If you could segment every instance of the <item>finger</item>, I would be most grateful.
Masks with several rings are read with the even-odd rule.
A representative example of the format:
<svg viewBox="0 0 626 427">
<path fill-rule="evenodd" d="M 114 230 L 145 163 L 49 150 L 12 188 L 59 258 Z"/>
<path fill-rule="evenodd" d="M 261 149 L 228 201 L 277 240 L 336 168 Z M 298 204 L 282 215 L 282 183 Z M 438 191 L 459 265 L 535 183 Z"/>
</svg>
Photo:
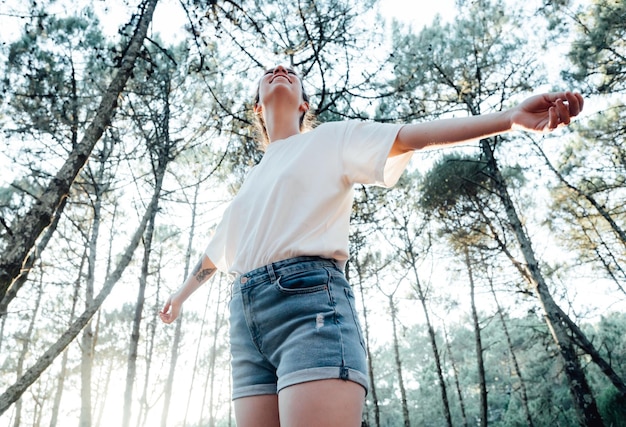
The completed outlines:
<svg viewBox="0 0 626 427">
<path fill-rule="evenodd" d="M 582 106 L 580 103 L 580 99 L 576 96 L 577 94 L 570 92 L 566 92 L 565 97 L 567 101 L 570 117 L 572 117 L 577 116 L 580 112 L 582 108 Z"/>
<path fill-rule="evenodd" d="M 570 113 L 568 108 L 564 103 L 562 99 L 558 99 L 555 103 L 559 120 L 559 122 L 566 125 L 570 123 Z"/>
<path fill-rule="evenodd" d="M 169 314 L 161 312 L 159 315 L 162 321 L 163 322 L 167 324 L 171 323 L 171 318 L 169 315 Z"/>
<path fill-rule="evenodd" d="M 584 100 L 583 96 L 579 93 L 575 93 L 575 97 L 576 97 L 579 103 L 579 111 L 582 111 L 584 106 Z"/>
<path fill-rule="evenodd" d="M 548 129 L 552 130 L 556 128 L 558 124 L 558 116 L 557 111 L 555 106 L 551 106 L 548 111 Z"/>
</svg>

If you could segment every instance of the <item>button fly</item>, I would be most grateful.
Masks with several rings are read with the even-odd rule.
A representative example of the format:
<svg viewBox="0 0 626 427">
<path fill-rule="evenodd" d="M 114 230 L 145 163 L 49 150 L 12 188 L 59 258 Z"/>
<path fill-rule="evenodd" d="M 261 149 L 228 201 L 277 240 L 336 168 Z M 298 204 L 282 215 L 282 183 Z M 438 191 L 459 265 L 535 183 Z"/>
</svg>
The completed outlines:
<svg viewBox="0 0 626 427">
<path fill-rule="evenodd" d="M 248 279 L 248 277 L 244 276 L 243 275 L 240 279 L 240 283 L 243 284 L 247 283 Z"/>
</svg>

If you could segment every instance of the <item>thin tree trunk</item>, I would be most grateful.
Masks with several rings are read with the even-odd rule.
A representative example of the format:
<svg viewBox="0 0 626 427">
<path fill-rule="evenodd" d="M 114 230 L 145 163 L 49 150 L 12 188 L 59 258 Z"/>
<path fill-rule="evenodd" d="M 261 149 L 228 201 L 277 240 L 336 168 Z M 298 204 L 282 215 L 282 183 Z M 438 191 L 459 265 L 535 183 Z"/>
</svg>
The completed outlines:
<svg viewBox="0 0 626 427">
<path fill-rule="evenodd" d="M 369 356 L 371 354 L 370 347 L 370 342 L 369 313 L 365 301 L 363 281 L 362 273 L 360 264 L 357 264 L 358 283 L 363 315 L 363 325 L 366 351 Z M 368 372 L 371 384 L 370 385 L 371 400 L 374 407 L 374 418 L 376 427 L 380 427 L 380 407 L 377 394 L 377 390 L 374 372 L 373 362 L 372 357 L 368 357 L 367 361 L 368 363 Z M 356 259 L 352 264 L 357 263 Z"/>
<path fill-rule="evenodd" d="M 140 401 L 140 412 L 138 419 L 137 427 L 145 426 L 149 409 L 148 400 L 148 389 L 152 363 L 152 358 L 154 351 L 154 347 L 158 317 L 159 291 L 160 293 L 162 279 L 161 276 L 161 269 L 159 268 L 157 272 L 157 292 L 155 300 L 155 305 L 152 309 L 152 315 L 151 320 L 147 327 L 146 369 L 142 394 Z M 163 253 L 161 249 L 159 252 L 159 258 L 158 265 L 161 267 L 163 259 Z"/>
<path fill-rule="evenodd" d="M 183 316 L 182 310 L 176 322 L 171 350 L 169 371 L 165 386 L 163 407 L 161 419 L 161 427 L 167 427 L 168 423 L 169 408 L 170 406 L 173 387 L 173 383 L 178 356 L 178 349 L 182 336 L 182 322 Z M 197 203 L 200 186 L 198 182 L 194 189 L 194 194 L 191 209 L 191 218 L 192 220 L 189 232 L 188 241 L 185 257 L 185 263 L 183 277 L 188 277 L 194 238 L 195 234 L 197 209 Z"/>
<path fill-rule="evenodd" d="M 183 427 L 187 427 L 187 422 L 193 389 L 195 385 L 196 374 L 199 370 L 199 362 L 201 350 L 202 338 L 204 335 L 204 329 L 206 325 L 207 321 L 206 319 L 210 301 L 213 286 L 211 286 L 207 295 L 199 332 L 198 337 L 194 362 L 192 369 L 192 374 L 186 401 L 186 404 L 183 421 Z"/>
<path fill-rule="evenodd" d="M 90 320 L 83 330 L 81 341 L 81 406 L 79 422 L 79 427 L 90 427 L 92 423 L 92 372 L 94 353 L 94 334 L 92 328 L 92 323 Z M 95 195 L 95 199 L 93 210 L 92 232 L 89 240 L 87 265 L 88 267 L 88 272 L 85 284 L 85 307 L 90 307 L 93 303 L 94 293 L 95 271 L 96 266 L 98 241 L 101 216 L 103 189 L 100 185 L 104 172 L 105 163 L 102 162 L 96 178 L 94 181 Z"/>
<path fill-rule="evenodd" d="M 153 235 L 154 235 L 155 221 L 158 210 L 158 204 L 156 204 L 151 212 L 149 221 L 144 238 L 144 252 L 139 287 L 130 340 L 127 366 L 126 381 L 122 419 L 122 427 L 128 427 L 130 424 L 132 400 L 133 391 L 136 374 L 136 367 L 140 335 L 141 322 L 145 300 L 145 292 L 147 284 L 147 278 L 149 271 L 150 258 Z"/>
<path fill-rule="evenodd" d="M 56 427 L 58 419 L 58 415 L 61 401 L 64 389 L 64 384 L 67 371 L 68 355 L 68 351 L 66 348 L 63 352 L 61 367 L 57 380 L 57 386 L 54 399 L 50 423 L 50 427 Z M 74 285 L 74 291 L 72 299 L 72 305 L 70 315 L 70 322 L 74 320 L 75 313 L 80 289 L 80 284 L 82 280 L 82 273 L 87 256 L 86 255 L 86 250 L 81 260 L 81 264 L 79 268 L 79 273 Z"/>
<path fill-rule="evenodd" d="M 463 421 L 463 426 L 468 427 L 468 422 L 466 412 L 465 404 L 460 383 L 458 370 L 454 356 L 452 350 L 450 343 L 449 336 L 444 325 L 444 334 L 446 346 L 448 353 L 449 360 L 453 370 L 456 390 L 459 401 L 460 408 Z"/>
<path fill-rule="evenodd" d="M 201 406 L 201 410 L 198 425 L 202 425 L 204 408 L 207 406 L 205 401 L 208 389 L 209 397 L 209 427 L 215 427 L 214 385 L 215 375 L 215 366 L 217 354 L 217 341 L 219 330 L 221 327 L 221 315 L 220 310 L 222 291 L 221 293 L 222 284 L 222 276 L 220 276 L 220 283 L 217 285 L 219 290 L 218 295 L 217 304 L 215 308 L 214 328 L 212 334 L 212 345 L 210 351 L 208 373 L 204 388 L 203 399 Z"/>
<path fill-rule="evenodd" d="M 202 313 L 202 319 L 200 325 L 200 331 L 198 334 L 198 338 L 196 348 L 196 355 L 193 362 L 193 371 L 195 372 L 198 368 L 198 362 L 202 345 L 202 338 L 204 335 L 204 329 L 207 323 L 207 313 L 209 310 L 209 306 L 211 299 L 211 295 L 213 288 L 212 285 L 209 289 L 206 300 L 204 304 L 204 310 Z M 202 397 L 202 403 L 200 406 L 200 416 L 199 423 L 202 424 L 202 420 L 204 417 L 204 410 L 206 403 L 206 397 L 209 386 L 209 379 L 211 375 L 211 369 L 207 369 L 207 374 L 205 378 Z M 194 376 L 192 374 L 191 381 L 191 385 L 189 388 L 189 394 L 187 400 L 187 406 L 185 409 L 185 421 L 182 426 L 186 425 L 187 416 L 187 412 L 189 409 L 190 402 L 193 391 Z"/>
<path fill-rule="evenodd" d="M 399 345 L 397 333 L 397 310 L 393 298 L 393 294 L 388 296 L 388 297 L 392 323 L 392 331 L 393 345 L 396 368 L 401 396 L 401 404 L 404 423 L 404 427 L 410 427 L 410 419 L 408 407 L 406 391 L 404 383 L 401 360 L 399 350 Z"/>
<path fill-rule="evenodd" d="M 497 191 L 503 204 L 511 227 L 517 239 L 526 262 L 525 268 L 528 272 L 528 278 L 535 291 L 539 301 L 544 310 L 546 322 L 561 356 L 565 371 L 576 410 L 579 425 L 589 427 L 603 427 L 603 422 L 600 416 L 595 398 L 589 385 L 575 350 L 574 343 L 567 332 L 565 321 L 562 316 L 562 312 L 552 297 L 539 268 L 539 264 L 535 257 L 531 242 L 526 233 L 512 201 L 508 193 L 505 182 L 498 167 L 491 147 L 488 140 L 482 139 L 481 144 L 482 151 L 485 156 Z"/>
<path fill-rule="evenodd" d="M 9 288 L 20 273 L 29 254 L 38 238 L 46 227 L 50 225 L 52 218 L 59 213 L 63 199 L 67 197 L 74 180 L 87 161 L 94 147 L 110 123 L 117 107 L 117 101 L 131 75 L 137 58 L 143 45 L 158 0 L 144 0 L 142 4 L 136 29 L 127 47 L 111 82 L 103 95 L 92 122 L 87 128 L 81 141 L 75 146 L 65 163 L 50 182 L 39 199 L 24 216 L 17 219 L 11 226 L 7 236 L 6 250 L 0 259 L 0 298 L 4 298 Z"/>
<path fill-rule="evenodd" d="M 515 353 L 512 340 L 504 314 L 496 294 L 491 278 L 490 281 L 490 288 L 496 305 L 497 311 L 507 342 L 507 343 L 513 364 L 514 370 L 520 382 L 520 390 L 522 398 L 522 405 L 524 409 L 527 427 L 534 427 L 530 410 L 526 384 L 520 368 L 520 366 Z"/>
<path fill-rule="evenodd" d="M 37 296 L 27 331 L 19 338 L 22 340 L 22 348 L 17 362 L 16 373 L 18 379 L 22 374 L 25 360 L 28 353 L 32 338 L 33 332 L 39 309 L 43 292 L 43 286 L 40 280 L 37 290 Z M 18 399 L 15 406 L 15 412 L 14 427 L 20 427 L 22 422 L 21 418 L 22 416 L 22 400 Z"/>
<path fill-rule="evenodd" d="M 150 216 L 146 232 L 144 238 L 144 252 L 138 297 L 136 305 L 130 342 L 124 399 L 123 418 L 122 423 L 123 427 L 128 427 L 130 423 L 133 390 L 136 374 L 136 363 L 138 355 L 138 351 L 141 323 L 145 298 L 145 293 L 149 271 L 150 258 L 154 233 L 156 217 L 158 212 L 158 198 L 156 203 L 151 207 Z M 165 132 L 162 141 L 157 141 L 157 144 L 161 143 L 151 155 L 154 155 L 153 160 L 155 180 L 155 189 L 160 193 L 168 163 L 171 159 L 170 152 L 173 145 L 169 140 L 169 133 Z M 169 116 L 166 116 L 164 126 L 168 127 Z M 148 141 L 148 147 L 150 147 L 150 141 Z"/>
<path fill-rule="evenodd" d="M 415 279 L 415 287 L 424 312 L 430 341 L 435 361 L 440 388 L 442 402 L 447 426 L 452 427 L 452 420 L 444 375 L 439 351 L 436 339 L 435 331 L 431 321 L 428 309 L 426 296 L 420 282 L 416 266 L 416 261 L 411 247 L 407 252 L 411 260 L 411 267 L 413 271 Z"/>
<path fill-rule="evenodd" d="M 2 317 L 0 317 L 1 320 L 0 325 L 0 354 L 2 354 L 2 347 L 4 340 L 4 331 L 6 320 L 6 316 Z"/>
<path fill-rule="evenodd" d="M 466 244 L 464 248 L 466 268 L 467 268 L 468 272 L 470 287 L 470 298 L 472 317 L 474 328 L 478 375 L 479 379 L 480 397 L 480 423 L 481 427 L 487 427 L 488 423 L 488 401 L 486 381 L 481 333 L 481 329 L 475 302 L 475 285 L 474 281 L 471 261 L 470 258 L 469 249 Z"/>
<path fill-rule="evenodd" d="M 155 191 L 147 210 L 126 249 L 120 259 L 116 268 L 107 279 L 98 295 L 94 298 L 94 303 L 83 312 L 61 336 L 16 382 L 5 390 L 0 396 L 0 416 L 4 413 L 37 379 L 76 337 L 100 307 L 122 275 L 132 258 L 134 252 L 138 246 L 148 221 L 151 210 L 158 200 L 159 192 Z"/>
<path fill-rule="evenodd" d="M 105 382 L 103 390 L 102 395 L 103 396 L 102 401 L 98 406 L 98 414 L 96 418 L 96 424 L 95 422 L 96 427 L 100 427 L 101 425 L 107 398 L 108 394 L 108 391 L 113 370 L 114 359 L 112 356 L 109 360 L 108 368 L 104 374 Z"/>
</svg>

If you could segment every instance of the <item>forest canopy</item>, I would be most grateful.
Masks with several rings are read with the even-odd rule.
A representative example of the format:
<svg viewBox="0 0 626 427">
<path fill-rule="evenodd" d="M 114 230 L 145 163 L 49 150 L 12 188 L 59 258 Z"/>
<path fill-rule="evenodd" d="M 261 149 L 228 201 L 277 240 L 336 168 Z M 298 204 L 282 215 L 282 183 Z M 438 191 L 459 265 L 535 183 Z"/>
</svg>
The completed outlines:
<svg viewBox="0 0 626 427">
<path fill-rule="evenodd" d="M 357 187 L 346 274 L 354 288 L 368 353 L 371 388 L 363 417 L 365 426 L 626 426 L 626 127 L 626 5 L 622 0 L 538 1 L 461 0 L 438 2 L 446 8 L 399 9 L 399 2 L 331 0 L 217 0 L 27 1 L 1 0 L 0 15 L 0 427 L 50 425 L 233 426 L 228 339 L 228 308 L 231 278 L 221 273 L 195 293 L 175 325 L 162 325 L 157 315 L 168 295 L 178 287 L 204 249 L 223 212 L 252 166 L 262 158 L 251 115 L 254 89 L 264 69 L 280 63 L 293 67 L 302 77 L 318 122 L 354 120 L 406 123 L 503 111 L 533 92 L 573 89 L 586 97 L 585 112 L 570 126 L 550 134 L 512 133 L 445 150 L 417 152 L 395 188 Z"/>
</svg>

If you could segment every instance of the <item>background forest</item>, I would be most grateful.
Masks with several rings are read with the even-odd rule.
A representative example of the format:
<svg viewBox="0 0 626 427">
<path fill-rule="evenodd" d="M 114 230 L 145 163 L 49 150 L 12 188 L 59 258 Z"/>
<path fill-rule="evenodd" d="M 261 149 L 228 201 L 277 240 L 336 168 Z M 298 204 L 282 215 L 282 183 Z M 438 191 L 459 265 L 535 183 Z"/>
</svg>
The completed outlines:
<svg viewBox="0 0 626 427">
<path fill-rule="evenodd" d="M 455 0 L 445 15 L 431 16 L 416 2 L 403 4 L 379 0 L 121 0 L 117 1 L 0 0 L 0 388 L 0 426 L 234 426 L 231 406 L 227 316 L 230 278 L 219 274 L 187 301 L 184 314 L 174 325 L 164 326 L 156 316 L 168 295 L 178 287 L 202 252 L 220 215 L 249 170 L 260 158 L 248 113 L 255 85 L 263 69 L 281 62 L 300 71 L 320 122 L 348 119 L 409 122 L 498 111 L 537 91 L 575 89 L 587 97 L 584 114 L 571 126 L 548 135 L 514 133 L 445 150 L 416 153 L 408 170 L 395 188 L 359 187 L 352 217 L 351 257 L 346 270 L 358 300 L 372 386 L 363 420 L 369 426 L 626 426 L 626 104 L 626 3 L 622 0 L 547 1 Z"/>
</svg>

